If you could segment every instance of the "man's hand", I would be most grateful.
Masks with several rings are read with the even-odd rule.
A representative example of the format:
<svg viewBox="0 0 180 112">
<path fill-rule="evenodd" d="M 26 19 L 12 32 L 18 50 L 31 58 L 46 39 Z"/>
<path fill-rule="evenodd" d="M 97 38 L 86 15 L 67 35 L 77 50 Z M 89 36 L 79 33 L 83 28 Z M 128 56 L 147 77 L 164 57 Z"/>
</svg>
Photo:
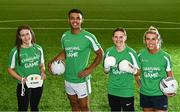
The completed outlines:
<svg viewBox="0 0 180 112">
<path fill-rule="evenodd" d="M 91 69 L 87 68 L 83 70 L 84 71 L 79 72 L 78 76 L 79 78 L 83 78 L 89 75 L 92 71 Z"/>
</svg>

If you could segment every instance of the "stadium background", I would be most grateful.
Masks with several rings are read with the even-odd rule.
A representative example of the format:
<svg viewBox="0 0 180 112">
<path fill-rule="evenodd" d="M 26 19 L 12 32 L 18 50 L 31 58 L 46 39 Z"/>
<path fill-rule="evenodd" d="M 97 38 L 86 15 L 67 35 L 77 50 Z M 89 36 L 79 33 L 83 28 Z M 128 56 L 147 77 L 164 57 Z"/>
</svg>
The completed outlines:
<svg viewBox="0 0 180 112">
<path fill-rule="evenodd" d="M 180 0 L 106 0 L 108 1 L 102 0 L 1 0 L 0 3 L 0 90 L 0 111 L 12 111 L 17 109 L 16 94 L 15 87 L 16 89 L 16 80 L 9 76 L 7 72 L 7 62 L 9 53 L 12 47 L 14 46 L 16 29 L 20 24 L 27 24 L 31 26 L 35 32 L 37 41 L 37 43 L 43 47 L 45 56 L 46 66 L 50 59 L 56 55 L 61 49 L 60 41 L 60 37 L 64 31 L 66 31 L 69 27 L 67 20 L 67 12 L 73 8 L 78 8 L 83 11 L 85 18 L 83 26 L 85 29 L 95 34 L 103 49 L 112 46 L 111 36 L 112 38 L 112 30 L 117 27 L 122 27 L 126 28 L 128 36 L 127 42 L 129 46 L 133 47 L 137 52 L 144 47 L 142 37 L 147 28 L 152 25 L 158 28 L 163 40 L 162 48 L 171 55 L 173 62 L 173 70 L 176 79 L 180 82 L 180 38 Z M 64 85 L 63 76 L 58 77 L 56 76 L 52 76 L 46 69 L 47 79 L 44 83 L 44 92 L 39 107 L 41 111 L 71 111 L 69 103 L 64 90 Z M 90 99 L 91 110 L 96 111 L 109 111 L 107 100 L 107 76 L 103 73 L 102 64 L 95 69 L 92 76 L 92 92 Z M 180 109 L 178 98 L 180 100 L 179 88 L 176 97 L 169 98 L 169 111 L 179 111 Z M 135 96 L 135 109 L 140 112 L 138 90 L 136 87 Z M 91 62 L 94 57 L 93 52 L 90 61 Z"/>
</svg>

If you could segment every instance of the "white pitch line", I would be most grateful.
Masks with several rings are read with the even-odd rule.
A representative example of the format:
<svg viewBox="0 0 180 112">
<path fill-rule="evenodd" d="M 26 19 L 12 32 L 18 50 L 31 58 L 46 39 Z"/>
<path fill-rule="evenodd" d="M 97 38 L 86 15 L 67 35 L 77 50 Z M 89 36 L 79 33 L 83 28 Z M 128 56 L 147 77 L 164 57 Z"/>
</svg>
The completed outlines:
<svg viewBox="0 0 180 112">
<path fill-rule="evenodd" d="M 41 27 L 43 28 L 38 27 L 34 27 L 33 29 L 42 30 L 67 30 L 71 28 L 63 28 L 59 27 L 55 28 L 46 28 L 48 27 L 45 28 Z M 116 28 L 101 28 L 95 27 L 93 28 L 84 28 L 82 29 L 96 30 L 112 30 Z M 5 28 L 0 27 L 0 30 L 14 30 L 18 28 L 9 27 L 5 27 Z M 180 28 L 159 28 L 157 29 L 170 30 L 180 30 Z M 124 29 L 133 30 L 143 30 L 148 28 L 126 28 Z"/>
<path fill-rule="evenodd" d="M 154 23 L 169 24 L 180 24 L 180 22 L 165 21 L 155 21 L 141 20 L 128 20 L 114 19 L 85 19 L 85 21 L 94 22 L 129 22 L 144 23 Z M 64 22 L 68 20 L 66 19 L 30 19 L 28 20 L 0 20 L 0 23 L 5 23 L 20 22 L 45 22 L 49 21 L 50 23 L 50 21 L 55 22 L 59 21 L 60 22 Z"/>
<path fill-rule="evenodd" d="M 128 20 L 114 19 L 88 19 L 85 21 L 93 21 L 102 22 L 100 21 L 107 22 L 133 22 L 146 23 L 157 23 L 170 24 L 180 24 L 179 22 L 175 22 L 163 21 L 155 21 L 141 20 Z"/>
<path fill-rule="evenodd" d="M 1 20 L 0 23 L 6 23 L 19 22 L 39 22 L 43 21 L 41 22 L 53 21 L 54 22 L 58 21 L 62 22 L 60 21 L 64 22 L 62 21 L 67 21 L 67 19 L 30 19 L 28 20 Z"/>
</svg>

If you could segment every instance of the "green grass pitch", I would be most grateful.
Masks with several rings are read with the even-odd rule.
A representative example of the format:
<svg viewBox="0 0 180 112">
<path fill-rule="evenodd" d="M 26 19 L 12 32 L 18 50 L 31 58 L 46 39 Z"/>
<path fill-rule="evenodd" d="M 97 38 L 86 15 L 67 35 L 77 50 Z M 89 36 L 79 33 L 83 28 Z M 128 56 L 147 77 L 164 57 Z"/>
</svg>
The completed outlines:
<svg viewBox="0 0 180 112">
<path fill-rule="evenodd" d="M 180 82 L 180 36 L 180 0 L 106 0 L 10 0 L 1 0 L 0 3 L 0 90 L 0 111 L 12 111 L 17 110 L 16 91 L 15 92 L 16 84 L 16 80 L 9 76 L 7 72 L 7 62 L 9 53 L 12 47 L 14 46 L 16 29 L 20 24 L 29 24 L 34 30 L 36 35 L 37 43 L 43 47 L 45 56 L 46 66 L 49 60 L 53 58 L 61 49 L 60 38 L 63 32 L 69 28 L 67 21 L 67 12 L 72 8 L 79 8 L 84 12 L 85 20 L 83 26 L 85 29 L 95 34 L 102 47 L 104 50 L 113 44 L 111 39 L 112 35 L 112 30 L 117 27 L 123 27 L 127 29 L 128 39 L 127 44 L 135 49 L 137 52 L 144 47 L 142 37 L 147 28 L 152 25 L 158 27 L 163 40 L 162 48 L 171 55 L 173 63 L 173 70 L 175 78 Z M 64 81 L 63 76 L 58 77 L 50 75 L 46 69 L 47 79 L 44 83 L 44 92 L 39 107 L 41 111 L 69 111 L 71 110 L 64 88 Z M 107 100 L 107 81 L 108 77 L 103 73 L 102 65 L 99 65 L 92 74 L 92 93 L 90 96 L 90 102 L 91 110 L 96 111 L 109 111 L 109 108 Z M 169 98 L 169 111 L 180 111 L 180 95 L 180 91 L 178 88 L 177 96 Z M 141 111 L 139 104 L 139 91 L 136 87 L 135 96 L 135 107 L 136 111 Z M 91 63 L 95 55 L 92 52 L 90 61 Z"/>
</svg>

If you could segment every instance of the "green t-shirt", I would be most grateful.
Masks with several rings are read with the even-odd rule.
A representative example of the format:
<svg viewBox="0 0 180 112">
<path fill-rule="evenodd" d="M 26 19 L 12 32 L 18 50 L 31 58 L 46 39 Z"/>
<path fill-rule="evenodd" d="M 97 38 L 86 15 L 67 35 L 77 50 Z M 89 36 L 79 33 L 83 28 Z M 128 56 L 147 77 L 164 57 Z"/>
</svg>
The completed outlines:
<svg viewBox="0 0 180 112">
<path fill-rule="evenodd" d="M 106 50 L 104 60 L 106 56 L 111 56 L 115 57 L 116 61 L 116 65 L 112 67 L 111 68 L 109 72 L 108 85 L 108 94 L 109 94 L 122 97 L 130 97 L 134 96 L 134 76 L 133 74 L 121 71 L 119 71 L 118 66 L 119 62 L 123 60 L 127 60 L 133 65 L 137 68 L 141 67 L 140 66 L 140 64 L 138 60 L 138 57 L 135 51 L 131 48 L 126 45 L 125 49 L 123 51 L 119 52 L 116 50 L 115 46 L 111 47 Z"/>
<path fill-rule="evenodd" d="M 72 34 L 71 31 L 68 31 L 63 34 L 61 39 L 62 47 L 65 51 L 66 55 L 65 64 L 66 62 L 65 79 L 66 80 L 70 82 L 77 83 L 85 82 L 85 78 L 78 78 L 78 73 L 82 71 L 87 67 L 90 54 L 91 48 L 93 51 L 97 51 L 101 47 L 96 38 L 94 35 L 84 30 L 83 30 L 78 34 Z"/>
<path fill-rule="evenodd" d="M 172 65 L 170 57 L 167 53 L 162 50 L 161 50 L 154 54 L 150 54 L 147 49 L 145 49 L 141 51 L 140 52 L 138 56 L 139 56 L 139 60 L 141 63 L 141 84 L 142 84 L 140 89 L 140 93 L 145 94 L 143 95 L 154 96 L 163 95 L 163 94 L 160 89 L 160 82 L 163 78 L 167 77 L 167 71 L 171 71 L 172 67 Z"/>
<path fill-rule="evenodd" d="M 39 74 L 39 75 L 41 74 L 40 70 L 40 66 L 39 65 L 44 63 L 44 59 L 43 52 L 42 48 L 38 45 L 37 44 L 33 44 L 31 47 L 27 48 L 20 48 L 20 55 L 21 63 L 19 66 L 18 61 L 18 57 L 17 48 L 15 47 L 12 49 L 9 56 L 8 65 L 9 68 L 15 69 L 16 73 L 22 77 L 26 77 L 32 74 Z"/>
</svg>

